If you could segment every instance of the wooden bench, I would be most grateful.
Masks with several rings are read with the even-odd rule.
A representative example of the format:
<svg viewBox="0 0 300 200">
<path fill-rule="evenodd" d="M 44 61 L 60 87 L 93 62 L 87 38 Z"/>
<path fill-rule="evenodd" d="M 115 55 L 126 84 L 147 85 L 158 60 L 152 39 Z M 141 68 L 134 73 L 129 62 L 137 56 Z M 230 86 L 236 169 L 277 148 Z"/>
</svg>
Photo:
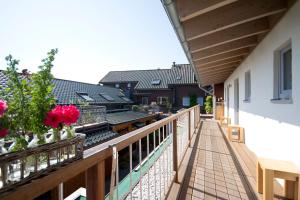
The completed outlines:
<svg viewBox="0 0 300 200">
<path fill-rule="evenodd" d="M 237 125 L 228 125 L 227 136 L 227 137 L 231 142 L 235 141 L 237 142 L 244 143 L 244 128 Z M 235 138 L 233 133 L 237 133 L 234 135 L 236 136 Z"/>
<path fill-rule="evenodd" d="M 284 179 L 285 182 L 284 187 L 284 196 L 290 199 L 300 200 L 300 183 L 299 185 L 300 169 L 296 165 L 291 162 L 287 161 L 276 160 L 263 158 L 259 158 L 257 162 L 257 191 L 263 194 L 263 200 L 267 200 L 272 199 L 274 195 L 273 188 L 273 184 L 274 178 Z"/>
<path fill-rule="evenodd" d="M 262 199 L 262 195 L 261 194 L 257 192 L 257 186 L 256 167 L 258 158 L 257 157 L 244 143 L 241 143 L 229 141 L 228 137 L 226 137 L 232 151 L 236 159 L 236 160 L 242 171 L 242 175 L 247 182 L 247 183 L 252 190 L 251 192 L 253 197 L 252 199 Z M 274 187 L 274 191 L 275 197 L 279 197 L 281 198 L 284 194 L 283 188 L 275 178 L 273 182 Z M 221 124 L 220 126 L 224 134 L 226 133 L 227 135 L 227 129 L 221 127 Z"/>
</svg>

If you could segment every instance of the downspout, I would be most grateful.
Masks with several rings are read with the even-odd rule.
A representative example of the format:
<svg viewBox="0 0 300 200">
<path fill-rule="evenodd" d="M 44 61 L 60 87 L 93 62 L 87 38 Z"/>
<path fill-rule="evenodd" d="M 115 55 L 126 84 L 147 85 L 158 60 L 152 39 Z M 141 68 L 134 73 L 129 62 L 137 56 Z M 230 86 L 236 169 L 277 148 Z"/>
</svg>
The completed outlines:
<svg viewBox="0 0 300 200">
<path fill-rule="evenodd" d="M 198 79 L 198 84 L 199 88 L 203 90 L 205 92 L 211 95 L 213 95 L 211 92 L 200 86 L 200 78 L 198 74 L 195 66 L 193 62 L 191 54 L 190 54 L 188 45 L 185 37 L 184 32 L 179 19 L 174 1 L 172 0 L 161 0 L 162 3 L 170 22 L 171 23 L 179 41 L 191 66 L 192 66 L 194 73 L 196 76 L 197 81 Z"/>
</svg>

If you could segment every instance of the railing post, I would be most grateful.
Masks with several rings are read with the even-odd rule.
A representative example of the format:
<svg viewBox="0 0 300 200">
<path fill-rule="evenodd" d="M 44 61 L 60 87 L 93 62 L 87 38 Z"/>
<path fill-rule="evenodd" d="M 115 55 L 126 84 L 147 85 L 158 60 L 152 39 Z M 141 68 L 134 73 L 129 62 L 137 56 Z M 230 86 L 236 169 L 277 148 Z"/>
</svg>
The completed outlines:
<svg viewBox="0 0 300 200">
<path fill-rule="evenodd" d="M 102 161 L 93 166 L 86 171 L 86 192 L 87 200 L 104 200 L 105 194 L 105 160 L 102 160 Z"/>
<path fill-rule="evenodd" d="M 175 172 L 174 182 L 177 183 L 179 182 L 178 175 L 178 159 L 177 142 L 177 120 L 175 120 L 177 119 L 173 120 L 173 168 Z"/>
<path fill-rule="evenodd" d="M 191 111 L 189 111 L 188 114 L 188 135 L 189 143 L 189 147 L 191 147 L 191 140 L 192 136 L 191 125 Z"/>
</svg>

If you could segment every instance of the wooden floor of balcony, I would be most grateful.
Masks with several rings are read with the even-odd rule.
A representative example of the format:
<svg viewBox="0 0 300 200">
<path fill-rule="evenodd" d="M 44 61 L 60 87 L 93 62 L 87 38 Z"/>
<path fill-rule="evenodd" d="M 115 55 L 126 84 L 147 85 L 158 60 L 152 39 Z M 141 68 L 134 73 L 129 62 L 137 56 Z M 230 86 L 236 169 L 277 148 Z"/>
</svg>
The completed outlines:
<svg viewBox="0 0 300 200">
<path fill-rule="evenodd" d="M 255 157 L 247 163 L 243 162 L 247 159 L 244 151 L 244 156 L 242 159 L 240 154 L 242 149 L 236 150 L 245 144 L 228 142 L 224 134 L 216 121 L 203 121 L 201 128 L 195 139 L 194 144 L 192 144 L 190 156 L 186 163 L 187 167 L 182 182 L 182 187 L 179 194 L 179 199 L 203 199 L 207 200 L 226 199 L 261 199 L 261 196 L 255 190 L 256 181 L 255 174 Z M 276 199 L 284 199 L 279 196 L 273 198 Z"/>
</svg>

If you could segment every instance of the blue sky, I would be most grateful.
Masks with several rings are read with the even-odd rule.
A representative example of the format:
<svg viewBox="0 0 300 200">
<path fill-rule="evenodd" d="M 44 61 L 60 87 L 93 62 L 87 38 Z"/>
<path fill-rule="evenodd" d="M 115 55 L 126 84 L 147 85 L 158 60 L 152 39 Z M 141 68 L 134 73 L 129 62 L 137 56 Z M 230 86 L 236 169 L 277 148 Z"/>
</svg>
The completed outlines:
<svg viewBox="0 0 300 200">
<path fill-rule="evenodd" d="M 58 78 L 87 82 L 96 83 L 108 72 L 114 70 L 153 69 L 170 67 L 173 61 L 177 63 L 188 63 L 174 31 L 159 0 L 89 0 L 28 0 L 24 1 L 16 0 L 2 0 L 0 4 L 0 69 L 6 69 L 5 55 L 11 54 L 20 61 L 20 69 L 26 68 L 32 72 L 36 71 L 41 60 L 51 48 L 59 48 L 59 53 L 56 58 L 53 74 Z"/>
</svg>

